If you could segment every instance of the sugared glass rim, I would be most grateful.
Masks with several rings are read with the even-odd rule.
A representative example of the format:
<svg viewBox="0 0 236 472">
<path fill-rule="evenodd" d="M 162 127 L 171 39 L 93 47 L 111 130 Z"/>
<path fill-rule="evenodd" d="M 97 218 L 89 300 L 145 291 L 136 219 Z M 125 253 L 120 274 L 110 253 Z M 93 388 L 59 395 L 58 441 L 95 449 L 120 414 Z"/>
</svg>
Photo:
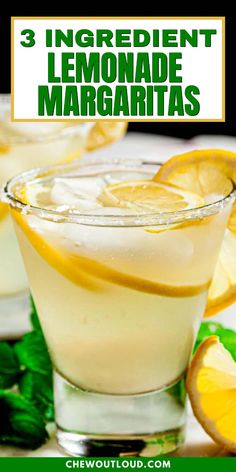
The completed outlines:
<svg viewBox="0 0 236 472">
<path fill-rule="evenodd" d="M 229 194 L 218 200 L 204 205 L 200 207 L 168 212 L 158 212 L 154 211 L 124 215 L 83 213 L 74 211 L 70 213 L 65 214 L 59 211 L 40 207 L 25 203 L 20 198 L 15 196 L 13 190 L 16 186 L 35 180 L 47 177 L 51 178 L 66 174 L 76 170 L 76 177 L 87 175 L 89 170 L 95 173 L 114 170 L 131 171 L 143 169 L 147 171 L 149 167 L 154 171 L 164 163 L 137 159 L 133 159 L 129 161 L 122 159 L 101 160 L 95 163 L 92 159 L 87 162 L 79 160 L 73 162 L 50 166 L 36 168 L 22 173 L 9 180 L 2 189 L 2 201 L 25 214 L 33 214 L 41 218 L 55 222 L 63 222 L 74 223 L 93 226 L 116 226 L 120 227 L 151 226 L 159 226 L 185 222 L 191 220 L 203 219 L 219 212 L 236 196 L 236 186 L 232 180 L 232 189 Z"/>
<path fill-rule="evenodd" d="M 86 122 L 74 121 L 72 125 L 72 122 L 68 125 L 64 127 L 57 127 L 57 125 L 53 131 L 48 134 L 43 134 L 28 136 L 16 136 L 14 135 L 7 139 L 4 139 L 4 141 L 0 141 L 1 144 L 8 145 L 15 145 L 30 144 L 46 142 L 52 142 L 57 139 L 62 139 L 66 137 L 76 136 L 81 134 L 82 127 L 84 129 L 91 127 L 93 122 Z M 4 103 L 10 106 L 11 102 L 11 94 L 6 94 L 0 93 L 0 107 Z"/>
</svg>

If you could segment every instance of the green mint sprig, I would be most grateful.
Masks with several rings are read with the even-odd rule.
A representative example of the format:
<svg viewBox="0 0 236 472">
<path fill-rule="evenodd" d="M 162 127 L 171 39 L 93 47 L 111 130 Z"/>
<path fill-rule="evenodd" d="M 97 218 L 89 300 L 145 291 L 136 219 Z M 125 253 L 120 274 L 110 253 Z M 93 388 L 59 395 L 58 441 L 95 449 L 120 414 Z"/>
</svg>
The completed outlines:
<svg viewBox="0 0 236 472">
<path fill-rule="evenodd" d="M 5 342 L 1 342 L 0 345 L 0 389 L 6 389 L 11 387 L 18 382 L 19 378 L 21 374 L 20 365 L 19 361 L 14 350 L 9 343 Z"/>
<path fill-rule="evenodd" d="M 33 330 L 22 337 L 20 341 L 14 343 L 0 342 L 0 443 L 5 444 L 10 444 L 33 449 L 38 447 L 47 440 L 48 435 L 46 427 L 48 422 L 54 419 L 53 399 L 52 376 L 52 367 L 45 341 L 38 318 L 36 308 L 31 298 L 31 312 L 30 316 Z"/>
<path fill-rule="evenodd" d="M 0 443 L 7 444 L 34 449 L 38 447 L 46 441 L 49 436 L 45 427 L 45 422 L 40 410 L 35 407 L 33 403 L 29 401 L 20 394 L 4 390 L 0 390 Z"/>
<path fill-rule="evenodd" d="M 204 339 L 212 335 L 218 336 L 221 342 L 224 346 L 231 354 L 234 360 L 236 361 L 236 332 L 229 328 L 224 327 L 222 324 L 210 321 L 211 322 L 203 322 L 200 327 L 195 345 L 194 352 Z"/>
</svg>

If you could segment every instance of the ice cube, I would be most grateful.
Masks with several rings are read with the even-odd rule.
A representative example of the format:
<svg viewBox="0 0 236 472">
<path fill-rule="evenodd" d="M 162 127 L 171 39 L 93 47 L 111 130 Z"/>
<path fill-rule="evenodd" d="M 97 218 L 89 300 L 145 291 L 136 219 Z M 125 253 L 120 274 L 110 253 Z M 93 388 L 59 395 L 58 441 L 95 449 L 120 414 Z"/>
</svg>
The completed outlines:
<svg viewBox="0 0 236 472">
<path fill-rule="evenodd" d="M 51 198 L 53 202 L 57 205 L 61 205 L 66 203 L 72 207 L 70 208 L 82 209 L 86 209 L 97 208 L 101 206 L 97 201 L 97 198 L 100 194 L 105 186 L 105 181 L 100 177 L 91 177 L 75 178 L 57 178 L 52 189 L 51 194 Z"/>
</svg>

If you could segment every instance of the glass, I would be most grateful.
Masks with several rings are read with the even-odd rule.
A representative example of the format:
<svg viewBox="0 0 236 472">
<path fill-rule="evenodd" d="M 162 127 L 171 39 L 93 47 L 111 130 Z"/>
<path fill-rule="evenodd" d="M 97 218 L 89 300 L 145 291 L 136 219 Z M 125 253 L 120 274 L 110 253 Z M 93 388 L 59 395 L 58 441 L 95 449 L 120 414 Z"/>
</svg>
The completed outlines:
<svg viewBox="0 0 236 472">
<path fill-rule="evenodd" d="M 84 148 L 87 134 L 91 127 L 91 123 L 73 125 L 66 123 L 48 123 L 18 122 L 14 123 L 10 121 L 10 95 L 0 95 L 0 185 L 10 178 L 19 173 L 37 166 L 49 165 L 72 160 L 80 156 Z M 0 203 L 0 318 L 5 321 L 1 325 L 1 337 L 8 337 L 13 335 L 20 335 L 25 329 L 28 317 L 28 308 L 27 304 L 28 284 L 24 267 L 7 207 L 4 203 Z M 11 332 L 14 325 L 14 333 Z"/>
<path fill-rule="evenodd" d="M 234 189 L 219 201 L 194 209 L 159 213 L 154 211 L 101 207 L 98 196 L 105 185 L 135 179 L 150 179 L 157 170 L 157 165 L 147 163 L 114 161 L 109 163 L 62 165 L 25 173 L 11 180 L 5 187 L 5 201 L 10 204 L 33 295 L 54 367 L 54 390 L 58 443 L 70 454 L 83 456 L 154 456 L 175 450 L 184 440 L 186 413 L 185 375 L 200 322 L 206 305 L 207 293 L 234 198 Z M 24 203 L 23 192 L 29 201 Z"/>
</svg>

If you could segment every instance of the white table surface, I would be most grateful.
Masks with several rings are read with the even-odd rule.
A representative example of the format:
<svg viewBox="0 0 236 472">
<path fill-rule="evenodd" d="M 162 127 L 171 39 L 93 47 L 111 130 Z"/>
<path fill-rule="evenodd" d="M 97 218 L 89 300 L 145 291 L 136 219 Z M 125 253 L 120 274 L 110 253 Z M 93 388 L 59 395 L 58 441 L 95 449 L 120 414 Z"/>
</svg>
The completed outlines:
<svg viewBox="0 0 236 472">
<path fill-rule="evenodd" d="M 163 162 L 171 156 L 180 153 L 193 149 L 202 148 L 222 148 L 236 151 L 236 138 L 220 136 L 201 136 L 189 141 L 185 141 L 175 138 L 137 133 L 129 133 L 123 140 L 115 144 L 111 147 L 106 148 L 84 157 L 85 162 L 89 158 L 95 159 L 107 157 L 108 159 L 114 157 L 128 159 L 132 159 L 133 157 Z M 231 455 L 217 444 L 208 436 L 197 422 L 193 416 L 189 405 L 187 432 L 186 442 L 175 454 L 175 456 L 189 457 L 193 456 L 198 457 L 221 457 Z M 0 457 L 12 456 L 33 457 L 62 457 L 65 455 L 57 446 L 53 430 L 52 432 L 51 439 L 43 446 L 35 451 L 24 450 L 11 447 L 0 446 Z M 236 329 L 236 305 L 233 305 L 214 318 L 214 321 L 221 322 L 226 326 Z M 29 328 L 29 320 L 22 317 L 20 323 L 20 331 Z M 1 330 L 6 331 L 3 325 L 0 329 L 0 338 L 1 336 Z M 11 329 L 14 331 L 14 324 Z"/>
</svg>

